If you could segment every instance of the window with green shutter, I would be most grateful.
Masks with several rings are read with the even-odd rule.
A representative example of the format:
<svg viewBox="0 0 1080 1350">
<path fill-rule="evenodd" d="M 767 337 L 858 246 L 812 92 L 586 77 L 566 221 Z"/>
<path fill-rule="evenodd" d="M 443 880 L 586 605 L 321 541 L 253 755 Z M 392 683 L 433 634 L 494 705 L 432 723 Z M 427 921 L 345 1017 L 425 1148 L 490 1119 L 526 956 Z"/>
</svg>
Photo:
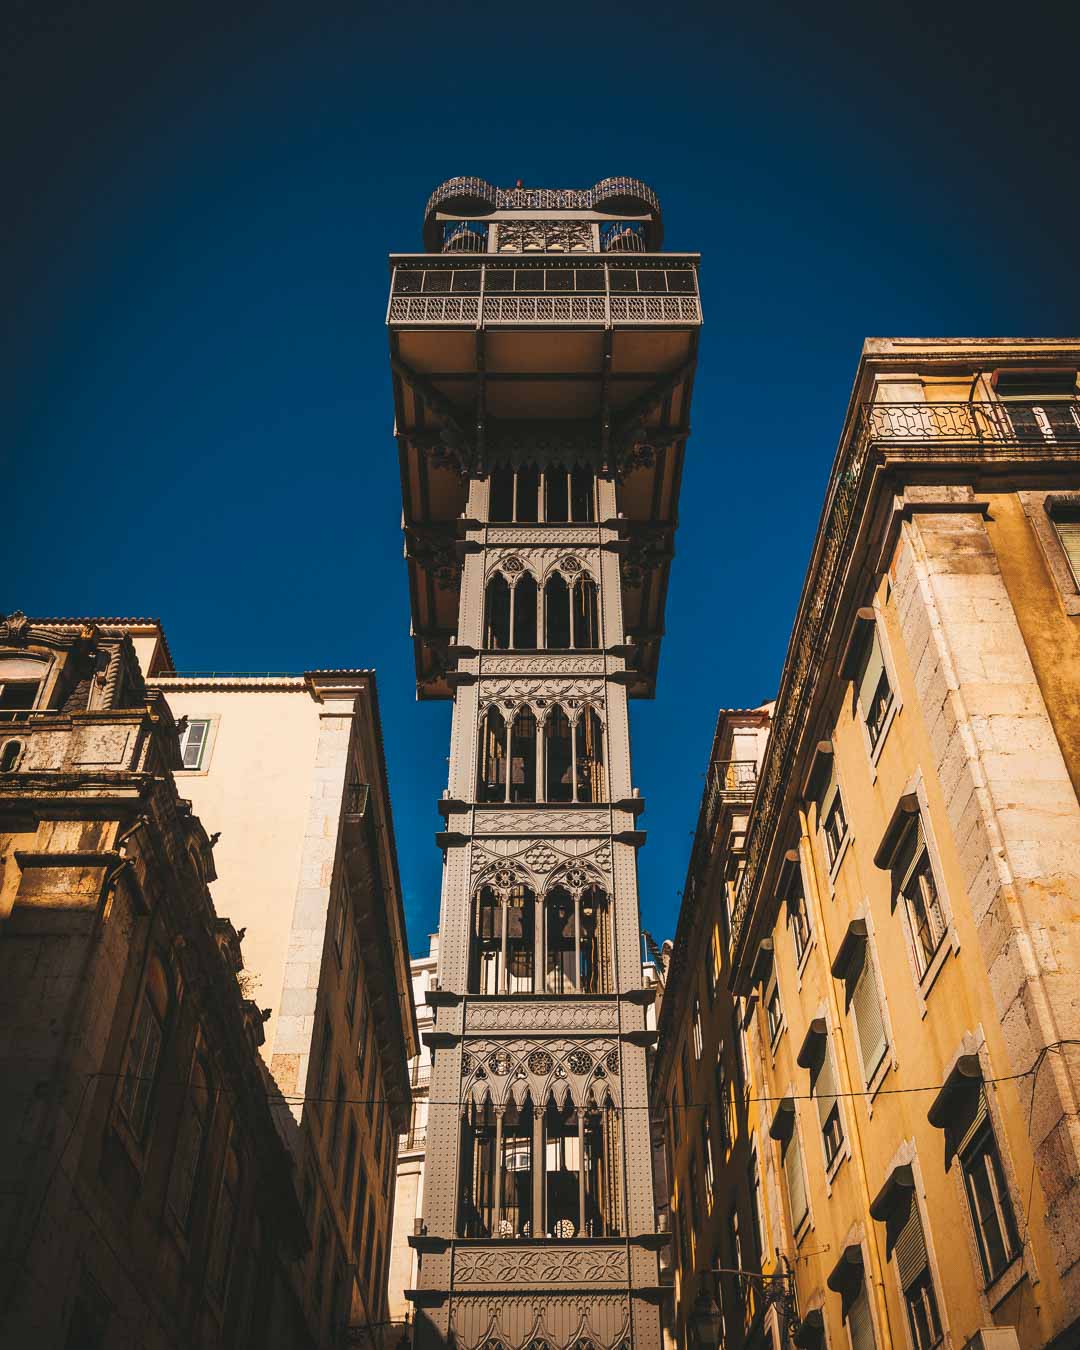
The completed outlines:
<svg viewBox="0 0 1080 1350">
<path fill-rule="evenodd" d="M 893 703 L 893 694 L 885 667 L 876 625 L 871 625 L 865 638 L 857 677 L 858 703 L 866 726 L 871 748 L 876 748 L 884 732 L 889 713 Z"/>
<path fill-rule="evenodd" d="M 203 758 L 208 737 L 209 719 L 189 719 L 186 727 L 180 737 L 180 748 L 182 767 L 186 770 L 197 770 L 203 767 Z"/>
<path fill-rule="evenodd" d="M 844 982 L 846 1007 L 854 1020 L 865 1084 L 869 1085 L 883 1062 L 888 1046 L 879 983 L 869 947 L 866 920 L 855 920 L 849 925 L 832 967 L 833 977 Z"/>
</svg>

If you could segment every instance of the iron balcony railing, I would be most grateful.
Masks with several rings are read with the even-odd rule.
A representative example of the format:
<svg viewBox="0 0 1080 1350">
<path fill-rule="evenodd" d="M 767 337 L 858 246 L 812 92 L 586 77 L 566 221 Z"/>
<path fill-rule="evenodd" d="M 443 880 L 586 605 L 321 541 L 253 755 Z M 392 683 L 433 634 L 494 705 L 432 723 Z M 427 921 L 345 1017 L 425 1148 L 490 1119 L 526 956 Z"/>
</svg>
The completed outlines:
<svg viewBox="0 0 1080 1350">
<path fill-rule="evenodd" d="M 410 1066 L 410 1087 L 415 1088 L 426 1088 L 430 1086 L 431 1078 L 431 1064 L 429 1062 Z"/>
<path fill-rule="evenodd" d="M 397 261 L 394 268 L 387 318 L 389 326 L 440 325 L 583 325 L 607 327 L 624 324 L 696 326 L 702 322 L 695 259 L 676 255 L 624 255 L 614 260 L 605 255 L 587 255 L 571 261 L 565 254 L 546 259 L 536 255 L 512 259 L 498 255 L 482 262 L 474 256 L 465 259 L 444 257 Z"/>
<path fill-rule="evenodd" d="M 839 456 L 792 635 L 770 730 L 770 738 L 746 845 L 746 865 L 738 886 L 732 918 L 733 947 L 740 948 L 756 892 L 761 863 L 767 843 L 777 827 L 784 780 L 790 775 L 800 728 L 805 725 L 817 675 L 818 654 L 837 605 L 872 471 L 882 455 L 900 452 L 910 456 L 965 461 L 1054 457 L 1060 449 L 1080 446 L 1080 399 L 1049 398 L 955 403 L 865 403 L 857 410 L 852 429 Z"/>
<path fill-rule="evenodd" d="M 403 1153 L 417 1150 L 426 1146 L 427 1129 L 426 1124 L 411 1128 L 407 1133 L 399 1136 L 398 1153 Z"/>
<path fill-rule="evenodd" d="M 750 803 L 757 783 L 757 761 L 731 760 L 713 760 L 709 766 L 703 798 L 702 825 L 702 838 L 706 848 L 710 846 L 721 807 L 726 802 Z"/>
</svg>

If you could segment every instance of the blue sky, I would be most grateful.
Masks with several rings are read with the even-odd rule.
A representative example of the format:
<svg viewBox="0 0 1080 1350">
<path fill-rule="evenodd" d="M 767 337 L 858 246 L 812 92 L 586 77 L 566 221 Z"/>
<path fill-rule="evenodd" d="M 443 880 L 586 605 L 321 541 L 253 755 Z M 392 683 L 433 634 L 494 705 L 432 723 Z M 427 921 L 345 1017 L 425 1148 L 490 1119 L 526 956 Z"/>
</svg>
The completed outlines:
<svg viewBox="0 0 1080 1350">
<path fill-rule="evenodd" d="M 673 930 L 717 707 L 760 703 L 774 692 L 844 407 L 864 335 L 1072 334 L 1080 330 L 1077 234 L 1076 10 L 1060 4 L 880 6 L 585 5 L 559 14 L 493 5 L 68 5 L 14 3 L 4 22 L 7 149 L 3 401 L 7 508 L 1 606 L 39 614 L 160 615 L 180 669 L 279 670 L 371 664 L 377 667 L 411 943 L 419 951 L 438 911 L 437 799 L 446 782 L 449 706 L 415 703 L 384 320 L 387 252 L 419 249 L 423 205 L 433 185 L 460 172 L 529 185 L 584 186 L 619 172 L 644 178 L 661 196 L 669 248 L 703 252 L 704 329 L 657 700 L 632 706 L 635 778 L 648 799 L 640 874 L 643 921 L 659 938 Z"/>
</svg>

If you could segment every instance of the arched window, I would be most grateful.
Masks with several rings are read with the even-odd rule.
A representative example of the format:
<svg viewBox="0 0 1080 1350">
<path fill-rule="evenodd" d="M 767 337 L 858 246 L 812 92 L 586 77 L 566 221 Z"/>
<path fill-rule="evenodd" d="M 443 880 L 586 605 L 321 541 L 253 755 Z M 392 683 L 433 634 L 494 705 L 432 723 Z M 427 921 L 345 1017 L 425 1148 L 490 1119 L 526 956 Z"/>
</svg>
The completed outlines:
<svg viewBox="0 0 1080 1350">
<path fill-rule="evenodd" d="M 601 887 L 593 885 L 582 891 L 579 902 L 580 907 L 579 988 L 583 993 L 607 993 L 612 991 L 610 912 L 607 895 Z"/>
<path fill-rule="evenodd" d="M 523 706 L 517 713 L 512 723 L 510 739 L 510 801 L 515 802 L 532 802 L 536 800 L 537 754 L 537 730 L 535 718 L 529 706 Z"/>
<path fill-rule="evenodd" d="M 603 745 L 603 730 L 599 716 L 593 708 L 585 708 L 574 727 L 575 747 L 576 799 L 580 802 L 600 802 L 605 800 Z"/>
<path fill-rule="evenodd" d="M 512 522 L 514 518 L 514 474 L 512 469 L 500 467 L 493 470 L 491 475 L 489 493 L 489 520 L 496 522 Z"/>
<path fill-rule="evenodd" d="M 462 1236 L 518 1239 L 531 1236 L 533 1229 L 534 1114 L 530 1096 L 519 1106 L 511 1100 L 502 1111 L 496 1111 L 488 1100 L 480 1106 L 469 1104 L 462 1120 L 461 1207 L 458 1228 Z"/>
<path fill-rule="evenodd" d="M 545 991 L 551 993 L 610 993 L 614 985 L 611 957 L 612 952 L 610 910 L 607 895 L 601 887 L 593 885 L 573 895 L 563 886 L 557 885 L 547 894 L 544 911 L 545 933 Z"/>
<path fill-rule="evenodd" d="M 538 587 L 531 573 L 526 572 L 521 574 L 514 588 L 513 601 L 513 646 L 518 649 L 533 650 L 537 648 Z"/>
<path fill-rule="evenodd" d="M 556 886 L 548 894 L 545 904 L 545 991 L 551 993 L 562 993 L 575 991 L 575 955 L 576 947 L 575 924 L 575 907 L 573 898 L 564 888 Z"/>
<path fill-rule="evenodd" d="M 555 705 L 549 711 L 544 726 L 544 758 L 545 800 L 553 803 L 573 801 L 573 749 L 571 725 L 561 706 Z"/>
<path fill-rule="evenodd" d="M 603 1105 L 599 1107 L 591 1096 L 582 1118 L 582 1149 L 585 1172 L 582 1223 L 585 1237 L 617 1236 L 620 1231 L 620 1155 L 618 1135 L 618 1113 L 609 1099 L 605 1098 Z"/>
<path fill-rule="evenodd" d="M 485 711 L 480 727 L 477 796 L 478 802 L 496 802 L 506 800 L 506 726 L 504 718 L 497 708 L 491 707 Z"/>
<path fill-rule="evenodd" d="M 505 577 L 500 573 L 496 573 L 487 584 L 485 596 L 484 645 L 488 649 L 505 650 L 510 646 L 510 587 Z"/>
<path fill-rule="evenodd" d="M 469 986 L 469 993 L 494 995 L 532 992 L 535 948 L 535 896 L 531 888 L 517 884 L 503 900 L 491 886 L 482 886 L 474 899 Z"/>
<path fill-rule="evenodd" d="M 578 466 L 571 473 L 571 517 L 574 522 L 592 522 L 595 518 L 595 501 L 594 478 L 592 470 Z"/>
<path fill-rule="evenodd" d="M 591 649 L 600 647 L 598 604 L 596 583 L 588 576 L 580 575 L 575 582 L 573 589 L 573 646 L 577 649 Z"/>
<path fill-rule="evenodd" d="M 34 709 L 42 686 L 49 669 L 49 662 L 43 658 L 11 653 L 0 656 L 0 720 L 13 720 L 21 713 Z"/>
<path fill-rule="evenodd" d="M 535 950 L 535 920 L 536 900 L 532 890 L 524 886 L 515 886 L 511 892 L 506 905 L 506 946 L 507 950 L 506 967 L 507 972 L 506 993 L 533 993 L 533 974 Z"/>
<path fill-rule="evenodd" d="M 22 743 L 17 740 L 11 740 L 6 743 L 0 753 L 0 772 L 8 773 L 15 770 L 22 747 Z"/>
<path fill-rule="evenodd" d="M 219 1302 L 224 1302 L 228 1287 L 233 1251 L 233 1243 L 240 1197 L 240 1161 L 234 1138 L 229 1145 L 221 1178 L 207 1270 L 208 1283 Z"/>
<path fill-rule="evenodd" d="M 552 650 L 569 650 L 571 643 L 570 610 L 570 596 L 566 582 L 559 572 L 553 572 L 547 579 L 544 589 L 545 633 L 545 647 Z"/>
<path fill-rule="evenodd" d="M 583 1190 L 581 1182 L 581 1117 L 569 1099 L 562 1107 L 549 1100 L 544 1118 L 545 1148 L 545 1216 L 547 1234 L 552 1237 L 567 1238 L 583 1236 L 581 1205 Z"/>
<path fill-rule="evenodd" d="M 489 887 L 482 887 L 475 898 L 469 988 L 470 992 L 493 995 L 499 993 L 499 966 L 502 948 L 502 918 L 499 900 L 495 892 Z"/>
</svg>

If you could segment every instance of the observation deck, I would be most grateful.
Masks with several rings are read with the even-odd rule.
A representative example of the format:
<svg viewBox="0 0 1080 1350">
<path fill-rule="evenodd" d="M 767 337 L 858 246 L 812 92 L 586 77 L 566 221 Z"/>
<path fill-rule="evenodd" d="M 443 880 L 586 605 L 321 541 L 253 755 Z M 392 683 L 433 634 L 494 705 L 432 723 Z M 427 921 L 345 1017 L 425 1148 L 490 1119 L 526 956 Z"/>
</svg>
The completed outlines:
<svg viewBox="0 0 1080 1350">
<path fill-rule="evenodd" d="M 425 254 L 393 254 L 387 311 L 419 696 L 451 697 L 462 561 L 483 522 L 467 520 L 468 482 L 498 467 L 550 460 L 585 465 L 616 480 L 617 518 L 586 527 L 593 542 L 621 553 L 628 667 L 636 673 L 628 692 L 650 697 L 655 681 L 691 396 L 702 315 L 696 254 L 660 252 L 663 234 L 659 202 L 652 190 L 635 178 L 611 178 L 585 189 L 496 188 L 479 178 L 456 178 L 439 186 L 428 200 L 424 221 Z"/>
</svg>

